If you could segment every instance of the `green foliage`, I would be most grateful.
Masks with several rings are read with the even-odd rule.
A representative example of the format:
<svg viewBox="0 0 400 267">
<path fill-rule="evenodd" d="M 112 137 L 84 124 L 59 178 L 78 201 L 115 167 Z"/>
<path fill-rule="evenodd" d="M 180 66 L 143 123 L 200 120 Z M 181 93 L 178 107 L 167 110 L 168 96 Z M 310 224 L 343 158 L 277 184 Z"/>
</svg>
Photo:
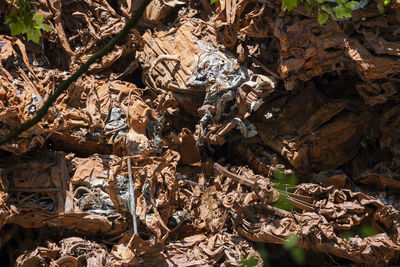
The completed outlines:
<svg viewBox="0 0 400 267">
<path fill-rule="evenodd" d="M 370 0 L 361 0 L 357 1 L 349 0 L 282 0 L 282 9 L 290 11 L 297 6 L 301 4 L 310 10 L 318 10 L 318 16 L 317 20 L 321 25 L 325 23 L 328 19 L 330 17 L 335 20 L 339 20 L 351 18 L 352 14 L 352 11 L 357 10 L 364 7 L 368 4 Z M 374 0 L 377 1 L 377 8 L 382 15 L 384 11 L 384 6 L 388 5 L 391 2 L 396 0 Z"/>
<path fill-rule="evenodd" d="M 241 266 L 246 267 L 252 267 L 257 266 L 257 265 L 259 262 L 259 260 L 253 256 L 252 256 L 248 258 L 247 256 L 241 260 Z"/>
<path fill-rule="evenodd" d="M 276 169 L 273 173 L 273 174 L 274 179 L 273 180 L 274 188 L 279 189 L 286 192 L 287 188 L 298 186 L 297 185 L 299 184 L 297 176 L 293 175 L 288 175 L 284 173 L 284 170 L 280 169 Z M 280 194 L 278 199 L 274 205 L 276 207 L 285 210 L 289 211 L 293 209 L 293 206 L 285 194 Z"/>
<path fill-rule="evenodd" d="M 213 4 L 217 2 L 219 0 L 210 0 L 210 4 Z"/>
<path fill-rule="evenodd" d="M 10 15 L 7 16 L 5 22 L 9 27 L 13 36 L 21 34 L 27 34 L 27 41 L 32 41 L 39 44 L 39 40 L 42 35 L 41 30 L 48 32 L 52 31 L 52 26 L 48 24 L 43 23 L 44 19 L 43 15 L 32 10 L 31 9 L 31 5 L 29 1 L 21 0 L 11 0 L 11 4 L 16 4 L 17 8 L 13 8 Z"/>
<path fill-rule="evenodd" d="M 327 21 L 329 17 L 327 13 L 320 13 L 318 16 L 318 22 L 322 25 Z"/>
<path fill-rule="evenodd" d="M 378 234 L 378 232 L 372 226 L 368 225 L 363 225 L 360 227 L 355 229 L 355 232 L 350 231 L 346 231 L 342 233 L 341 237 L 348 241 L 351 238 L 356 236 L 360 236 L 363 238 L 364 238 Z"/>
<path fill-rule="evenodd" d="M 282 0 L 282 9 L 284 10 L 288 10 L 290 12 L 292 9 L 298 5 L 298 0 Z"/>
<path fill-rule="evenodd" d="M 375 230 L 375 229 L 368 225 L 365 225 L 360 228 L 360 230 L 361 236 L 365 238 L 366 237 L 373 236 L 379 233 Z"/>
<path fill-rule="evenodd" d="M 305 254 L 304 249 L 298 246 L 297 245 L 298 239 L 296 235 L 291 235 L 286 241 L 283 245 L 283 246 L 290 254 L 294 262 L 296 262 L 296 264 L 300 265 L 305 263 Z"/>
<path fill-rule="evenodd" d="M 296 175 L 289 174 L 285 174 L 283 169 L 277 169 L 273 171 L 274 183 L 274 187 L 279 188 L 277 189 L 285 190 L 287 186 L 288 187 L 291 187 L 296 186 L 299 184 L 298 179 Z"/>
</svg>

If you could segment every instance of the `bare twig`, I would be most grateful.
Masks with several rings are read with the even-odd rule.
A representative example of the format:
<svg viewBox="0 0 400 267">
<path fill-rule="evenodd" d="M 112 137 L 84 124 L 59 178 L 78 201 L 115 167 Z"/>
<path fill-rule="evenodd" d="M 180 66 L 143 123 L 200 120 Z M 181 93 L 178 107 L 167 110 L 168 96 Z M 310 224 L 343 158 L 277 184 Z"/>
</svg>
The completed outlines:
<svg viewBox="0 0 400 267">
<path fill-rule="evenodd" d="M 157 58 L 151 66 L 149 70 L 150 75 L 151 74 L 153 69 L 157 66 L 156 65 L 162 62 L 167 61 L 174 61 L 180 63 L 180 61 L 178 57 L 173 55 L 161 55 L 157 57 Z"/>
<path fill-rule="evenodd" d="M 314 207 L 312 203 L 312 201 L 313 201 L 311 197 L 303 196 L 295 194 L 275 188 L 274 188 L 279 194 L 285 196 L 288 201 L 295 207 L 306 211 L 314 211 Z M 214 169 L 221 174 L 233 180 L 238 183 L 246 185 L 254 189 L 256 188 L 256 185 L 257 181 L 250 180 L 246 178 L 242 177 L 231 172 L 222 166 L 217 163 L 214 163 Z"/>
<path fill-rule="evenodd" d="M 135 199 L 135 195 L 133 185 L 132 173 L 131 166 L 131 161 L 129 156 L 127 159 L 128 170 L 129 180 L 129 188 L 130 204 L 131 212 L 133 220 L 133 228 L 134 234 L 138 235 L 137 225 L 136 210 Z"/>
<path fill-rule="evenodd" d="M 58 188 L 12 188 L 7 191 L 12 192 L 33 192 L 38 193 L 53 192 L 57 192 L 61 190 Z"/>
<path fill-rule="evenodd" d="M 280 80 L 281 80 L 281 77 L 277 74 L 268 68 L 258 60 L 256 58 L 252 57 L 251 56 L 251 60 L 258 65 L 266 72 L 270 74 L 276 78 Z"/>
<path fill-rule="evenodd" d="M 254 181 L 248 179 L 235 174 L 229 171 L 228 170 L 217 163 L 214 163 L 214 169 L 221 174 L 222 174 L 227 177 L 232 179 L 233 180 L 238 183 L 244 184 L 250 187 L 253 187 L 255 183 Z"/>
</svg>

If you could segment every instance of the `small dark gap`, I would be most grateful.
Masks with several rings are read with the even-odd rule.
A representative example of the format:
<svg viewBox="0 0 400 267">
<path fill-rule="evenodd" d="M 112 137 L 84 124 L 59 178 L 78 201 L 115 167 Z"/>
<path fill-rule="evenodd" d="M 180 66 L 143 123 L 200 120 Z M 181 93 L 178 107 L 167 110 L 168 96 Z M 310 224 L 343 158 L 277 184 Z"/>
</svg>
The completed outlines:
<svg viewBox="0 0 400 267">
<path fill-rule="evenodd" d="M 51 68 L 58 69 L 62 71 L 68 71 L 71 62 L 71 58 L 66 51 L 62 48 L 60 50 L 60 44 L 47 41 L 43 41 L 44 47 L 43 52 L 47 59 L 49 60 Z"/>
<path fill-rule="evenodd" d="M 316 77 L 312 79 L 317 89 L 322 92 L 326 96 L 332 98 L 360 98 L 358 93 L 355 89 L 356 84 L 361 82 L 357 74 L 349 71 L 343 71 L 340 76 L 335 72 L 326 73 L 320 76 Z"/>
<path fill-rule="evenodd" d="M 177 7 L 173 9 L 172 10 L 165 19 L 163 23 L 165 25 L 174 25 L 177 20 L 179 15 L 179 11 L 182 9 Z"/>
<path fill-rule="evenodd" d="M 83 144 L 75 144 L 65 143 L 59 140 L 55 140 L 51 138 L 49 138 L 46 142 L 46 147 L 49 149 L 57 151 L 62 151 L 68 153 L 75 153 L 77 157 L 88 157 L 93 154 L 97 153 L 102 154 L 113 154 L 113 146 L 108 144 L 98 144 L 97 142 L 93 141 L 87 141 Z M 117 155 L 120 156 L 122 155 Z"/>
<path fill-rule="evenodd" d="M 145 85 L 142 80 L 142 74 L 143 70 L 141 66 L 139 66 L 136 70 L 129 74 L 121 78 L 121 80 L 129 82 L 134 84 L 139 88 L 145 88 Z M 131 62 L 125 62 L 124 68 L 126 68 L 130 63 Z M 134 58 L 133 55 L 132 55 L 131 59 L 133 62 Z M 124 69 L 120 71 L 121 74 L 124 70 Z"/>
<path fill-rule="evenodd" d="M 118 2 L 120 1 L 116 0 L 107 0 L 108 4 L 115 10 L 113 11 L 116 11 L 118 15 L 122 16 L 122 11 L 120 10 Z"/>
</svg>

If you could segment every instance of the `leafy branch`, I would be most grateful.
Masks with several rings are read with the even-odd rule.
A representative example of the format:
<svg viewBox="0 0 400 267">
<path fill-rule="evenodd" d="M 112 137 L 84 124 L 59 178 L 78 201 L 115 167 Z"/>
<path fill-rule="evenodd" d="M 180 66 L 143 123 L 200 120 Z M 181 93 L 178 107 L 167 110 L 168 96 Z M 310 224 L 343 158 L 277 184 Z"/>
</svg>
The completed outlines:
<svg viewBox="0 0 400 267">
<path fill-rule="evenodd" d="M 21 34 L 27 34 L 27 41 L 32 41 L 39 44 L 39 40 L 42 35 L 41 30 L 49 32 L 54 28 L 50 25 L 44 23 L 44 19 L 43 15 L 32 10 L 31 9 L 31 5 L 29 1 L 21 0 L 11 0 L 11 4 L 14 5 L 15 4 L 17 8 L 13 8 L 10 15 L 7 16 L 5 22 L 9 27 L 13 36 Z"/>
<path fill-rule="evenodd" d="M 329 16 L 334 20 L 338 20 L 347 19 L 352 17 L 352 11 L 359 10 L 357 9 L 364 8 L 369 2 L 369 0 L 362 0 L 358 1 L 350 0 L 282 0 L 282 9 L 290 11 L 294 8 L 301 4 L 302 5 L 309 9 L 318 9 L 318 16 L 317 21 L 322 25 L 328 20 Z M 377 8 L 382 15 L 384 12 L 384 6 L 395 0 L 377 0 Z"/>
<path fill-rule="evenodd" d="M 145 9 L 151 0 L 144 0 L 139 7 L 132 16 L 127 22 L 123 29 L 111 40 L 101 49 L 89 58 L 87 62 L 80 67 L 72 76 L 62 82 L 56 89 L 53 94 L 50 95 L 45 102 L 42 107 L 38 110 L 36 115 L 31 119 L 25 122 L 14 129 L 8 134 L 0 138 L 0 145 L 1 145 L 19 136 L 23 132 L 27 130 L 33 126 L 37 123 L 47 114 L 48 110 L 60 95 L 75 81 L 84 73 L 86 72 L 93 63 L 100 59 L 109 52 L 113 50 L 116 45 L 120 43 L 128 36 L 130 29 L 134 27 L 137 23 L 142 15 Z"/>
</svg>

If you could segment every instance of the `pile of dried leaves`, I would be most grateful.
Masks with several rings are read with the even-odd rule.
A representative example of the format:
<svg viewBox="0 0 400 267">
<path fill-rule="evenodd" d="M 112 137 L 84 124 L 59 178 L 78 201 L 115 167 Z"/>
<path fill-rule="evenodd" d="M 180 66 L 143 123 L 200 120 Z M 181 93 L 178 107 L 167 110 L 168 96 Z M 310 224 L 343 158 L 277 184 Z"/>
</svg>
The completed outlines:
<svg viewBox="0 0 400 267">
<path fill-rule="evenodd" d="M 208 1 L 168 1 L 152 0 L 136 30 L 132 30 L 126 42 L 95 64 L 57 100 L 43 120 L 11 142 L 0 146 L 0 259 L 5 264 L 20 266 L 127 266 L 131 265 L 168 266 L 259 266 L 300 263 L 319 266 L 324 265 L 351 264 L 387 265 L 400 263 L 400 196 L 396 191 L 400 186 L 400 113 L 399 98 L 400 78 L 400 2 L 393 2 L 381 16 L 373 3 L 354 12 L 351 21 L 331 21 L 319 26 L 314 15 L 299 7 L 290 14 L 281 10 L 279 1 L 221 0 L 211 6 Z M 45 1 L 33 0 L 32 5 L 55 29 L 37 45 L 26 41 L 24 36 L 11 36 L 6 26 L 0 26 L 0 135 L 4 135 L 21 123 L 31 118 L 61 81 L 69 76 L 121 29 L 139 3 L 126 0 L 111 1 L 67 0 Z M 10 12 L 12 1 L 0 0 L 0 24 Z M 283 245 L 285 251 L 280 258 L 273 257 L 278 245 Z"/>
</svg>

